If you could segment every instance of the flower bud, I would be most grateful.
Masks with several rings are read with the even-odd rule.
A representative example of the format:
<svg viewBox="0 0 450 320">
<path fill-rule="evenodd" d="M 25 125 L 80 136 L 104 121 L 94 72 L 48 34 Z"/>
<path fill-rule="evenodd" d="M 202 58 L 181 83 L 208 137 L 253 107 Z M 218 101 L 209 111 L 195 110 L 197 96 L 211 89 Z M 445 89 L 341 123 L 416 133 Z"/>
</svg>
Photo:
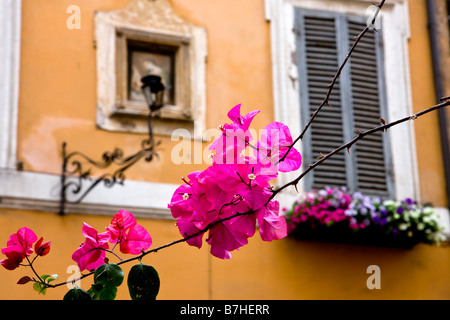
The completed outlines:
<svg viewBox="0 0 450 320">
<path fill-rule="evenodd" d="M 40 256 L 44 256 L 48 254 L 50 250 L 50 248 L 51 242 L 48 242 L 42 243 L 43 241 L 43 237 L 41 237 L 37 242 L 35 245 L 35 250 L 36 254 Z"/>
</svg>

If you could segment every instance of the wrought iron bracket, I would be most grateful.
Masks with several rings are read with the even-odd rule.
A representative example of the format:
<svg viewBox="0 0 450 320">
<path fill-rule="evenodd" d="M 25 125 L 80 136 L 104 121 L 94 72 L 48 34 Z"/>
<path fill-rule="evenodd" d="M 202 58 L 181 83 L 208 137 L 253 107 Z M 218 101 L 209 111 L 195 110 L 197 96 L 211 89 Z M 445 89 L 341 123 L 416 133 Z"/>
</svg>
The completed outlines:
<svg viewBox="0 0 450 320">
<path fill-rule="evenodd" d="M 60 205 L 60 214 L 64 216 L 66 203 L 79 203 L 97 186 L 102 183 L 106 187 L 110 188 L 117 184 L 123 185 L 125 178 L 125 171 L 143 158 L 148 162 L 152 161 L 157 154 L 154 148 L 160 143 L 153 144 L 151 139 L 147 139 L 142 141 L 140 150 L 132 155 L 125 157 L 122 150 L 117 148 L 110 152 L 104 152 L 102 156 L 101 160 L 94 160 L 82 153 L 78 151 L 67 153 L 67 143 L 63 141 L 62 148 L 63 160 L 61 176 Z M 92 168 L 107 169 L 113 164 L 118 165 L 117 169 L 111 173 L 104 173 L 95 178 L 91 177 Z M 68 191 L 77 196 L 76 199 L 70 201 L 67 197 Z M 87 169 L 83 165 L 83 163 L 88 165 Z"/>
<path fill-rule="evenodd" d="M 129 156 L 125 157 L 122 149 L 117 148 L 110 152 L 104 152 L 100 160 L 94 160 L 81 152 L 77 151 L 67 153 L 67 143 L 63 141 L 62 148 L 62 157 L 63 161 L 61 174 L 60 207 L 59 214 L 64 216 L 66 209 L 66 203 L 79 203 L 97 186 L 101 183 L 106 187 L 110 188 L 117 184 L 123 185 L 125 180 L 125 171 L 143 158 L 146 162 L 150 162 L 158 155 L 155 149 L 161 142 L 154 142 L 152 133 L 151 120 L 152 114 L 148 116 L 149 138 L 142 141 L 140 150 Z M 93 168 L 106 170 L 113 164 L 119 167 L 111 173 L 104 173 L 95 178 L 91 177 L 91 172 Z M 76 200 L 69 200 L 67 196 L 69 191 L 76 196 Z M 88 165 L 87 169 L 83 168 L 83 163 Z M 86 189 L 85 185 L 88 185 Z"/>
<path fill-rule="evenodd" d="M 159 76 L 153 75 L 148 75 L 141 79 L 143 92 L 149 106 L 149 115 L 147 119 L 149 137 L 141 142 L 141 149 L 132 155 L 125 157 L 122 149 L 117 148 L 110 152 L 104 152 L 101 160 L 94 160 L 81 152 L 75 151 L 67 154 L 67 143 L 63 141 L 62 148 L 62 156 L 63 160 L 61 176 L 60 205 L 59 215 L 64 215 L 66 210 L 66 203 L 79 203 L 97 186 L 102 182 L 106 187 L 110 188 L 116 184 L 124 185 L 125 171 L 143 158 L 148 162 L 152 161 L 157 154 L 155 150 L 159 143 L 154 143 L 151 120 L 153 116 L 159 114 L 159 110 L 163 107 L 164 87 Z M 96 178 L 91 177 L 91 168 L 97 168 L 106 170 L 113 164 L 119 167 L 112 173 L 106 173 L 102 174 Z M 67 193 L 70 190 L 76 196 L 76 200 L 68 200 Z M 87 163 L 89 167 L 85 170 L 82 163 Z M 82 184 L 88 184 L 87 188 Z"/>
</svg>

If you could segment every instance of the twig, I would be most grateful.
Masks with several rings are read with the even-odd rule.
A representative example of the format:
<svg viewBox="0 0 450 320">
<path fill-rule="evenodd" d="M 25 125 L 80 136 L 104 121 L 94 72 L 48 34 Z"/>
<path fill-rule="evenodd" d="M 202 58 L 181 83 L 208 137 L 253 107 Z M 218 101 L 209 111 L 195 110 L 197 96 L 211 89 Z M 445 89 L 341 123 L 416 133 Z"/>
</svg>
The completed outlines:
<svg viewBox="0 0 450 320">
<path fill-rule="evenodd" d="M 44 280 L 40 277 L 36 271 L 33 266 L 33 263 L 37 256 L 33 259 L 34 260 L 30 262 L 29 258 L 28 257 L 27 255 L 26 258 L 28 262 L 30 267 L 35 275 L 37 276 L 38 280 L 34 281 L 36 282 L 43 283 L 41 284 L 46 284 Z"/>
</svg>

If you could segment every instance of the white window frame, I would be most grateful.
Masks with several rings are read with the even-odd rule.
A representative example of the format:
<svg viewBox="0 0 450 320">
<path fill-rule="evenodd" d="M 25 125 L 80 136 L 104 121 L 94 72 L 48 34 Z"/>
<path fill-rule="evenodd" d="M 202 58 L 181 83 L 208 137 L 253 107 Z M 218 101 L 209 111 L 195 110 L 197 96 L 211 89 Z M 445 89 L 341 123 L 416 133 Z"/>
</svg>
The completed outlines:
<svg viewBox="0 0 450 320">
<path fill-rule="evenodd" d="M 17 135 L 18 102 L 19 84 L 20 56 L 21 22 L 21 0 L 4 0 L 0 2 L 0 38 L 3 39 L 0 43 L 0 168 L 5 169 L 12 170 L 16 169 Z"/>
<path fill-rule="evenodd" d="M 302 131 L 301 123 L 298 68 L 295 60 L 296 46 L 296 36 L 294 32 L 295 19 L 294 10 L 297 7 L 308 9 L 323 10 L 346 14 L 365 15 L 368 7 L 374 4 L 373 0 L 265 0 L 265 8 L 266 20 L 270 22 L 274 106 L 275 120 L 282 122 L 289 126 L 294 137 Z M 413 114 L 411 91 L 409 63 L 408 42 L 410 36 L 408 3 L 404 0 L 392 0 L 384 4 L 381 13 L 383 21 L 384 62 L 386 82 L 386 97 L 388 117 L 391 121 Z M 414 122 L 390 128 L 390 141 L 392 153 L 396 197 L 400 200 L 409 197 L 421 201 L 414 129 Z M 299 197 L 294 188 L 288 188 L 279 195 L 279 199 L 282 205 L 289 206 Z M 436 208 L 445 227 L 445 232 L 450 236 L 450 225 L 449 212 L 447 208 Z M 292 180 L 310 164 L 304 163 L 299 171 L 286 174 L 278 178 L 278 184 L 282 185 Z M 305 190 L 301 180 L 297 187 L 300 194 Z M 302 146 L 300 141 L 296 146 L 301 150 Z"/>
<path fill-rule="evenodd" d="M 271 22 L 271 40 L 273 84 L 275 119 L 288 125 L 291 129 L 293 136 L 301 131 L 301 123 L 298 75 L 297 65 L 294 58 L 296 50 L 296 43 L 294 31 L 294 8 L 299 7 L 309 9 L 324 10 L 357 15 L 365 14 L 366 10 L 373 2 L 364 0 L 355 1 L 297 0 L 266 0 L 266 18 Z M 407 3 L 399 0 L 385 5 L 382 12 L 383 24 L 385 67 L 390 72 L 385 72 L 388 116 L 391 120 L 403 117 L 412 113 L 412 103 L 409 79 L 408 54 L 409 25 Z M 390 129 L 390 141 L 393 151 L 393 162 L 397 198 L 414 197 L 420 200 L 413 122 L 408 125 L 398 126 Z M 285 183 L 297 176 L 298 171 L 279 178 L 279 184 Z M 300 191 L 304 191 L 301 181 L 298 186 Z M 297 146 L 301 149 L 300 142 Z"/>
</svg>

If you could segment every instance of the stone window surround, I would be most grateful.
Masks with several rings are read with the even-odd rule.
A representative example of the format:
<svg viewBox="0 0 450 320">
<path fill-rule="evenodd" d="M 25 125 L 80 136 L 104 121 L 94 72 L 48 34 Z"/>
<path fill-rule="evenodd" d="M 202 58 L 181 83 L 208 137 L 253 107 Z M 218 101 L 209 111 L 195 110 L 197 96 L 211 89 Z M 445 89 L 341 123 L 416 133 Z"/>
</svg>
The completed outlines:
<svg viewBox="0 0 450 320">
<path fill-rule="evenodd" d="M 196 139 L 201 140 L 203 135 L 193 123 L 199 120 L 204 126 L 206 107 L 206 81 L 205 70 L 207 53 L 206 30 L 184 21 L 174 13 L 169 3 L 165 0 L 152 1 L 140 0 L 132 0 L 126 8 L 107 12 L 95 12 L 95 39 L 97 59 L 97 127 L 107 130 L 123 132 L 144 133 L 148 131 L 146 118 L 148 114 L 148 109 L 145 105 L 138 106 L 127 99 L 127 56 L 126 39 L 137 40 L 150 43 L 160 43 L 170 45 L 178 48 L 175 57 L 175 105 L 161 109 L 161 116 L 153 120 L 153 133 L 170 136 L 175 129 L 184 128 Z"/>
</svg>

